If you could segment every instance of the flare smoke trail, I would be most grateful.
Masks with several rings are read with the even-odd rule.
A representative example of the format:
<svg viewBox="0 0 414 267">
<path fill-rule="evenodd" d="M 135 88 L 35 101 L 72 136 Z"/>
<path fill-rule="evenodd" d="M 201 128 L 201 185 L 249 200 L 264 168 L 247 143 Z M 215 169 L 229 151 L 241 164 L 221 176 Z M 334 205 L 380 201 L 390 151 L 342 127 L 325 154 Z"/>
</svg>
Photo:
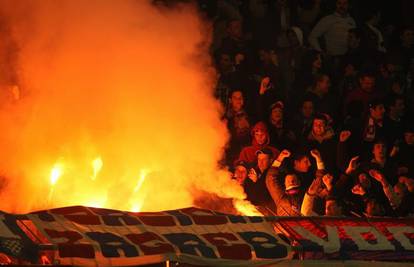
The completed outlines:
<svg viewBox="0 0 414 267">
<path fill-rule="evenodd" d="M 226 127 L 220 120 L 220 105 L 213 97 L 215 77 L 208 54 L 209 31 L 193 6 L 182 6 L 172 9 L 156 8 L 147 1 L 118 0 L 76 0 L 8 1 L 0 1 L 1 14 L 10 27 L 10 33 L 17 46 L 17 69 L 20 92 L 20 100 L 1 99 L 0 114 L 0 174 L 7 179 L 2 191 L 0 209 L 13 212 L 24 212 L 37 209 L 69 205 L 91 205 L 122 209 L 160 210 L 192 206 L 192 187 L 230 197 L 243 198 L 242 189 L 231 182 L 226 171 L 218 169 L 217 164 L 227 139 Z M 53 170 L 53 189 L 50 180 L 52 166 L 62 168 Z M 99 171 L 91 165 L 99 161 Z"/>
</svg>

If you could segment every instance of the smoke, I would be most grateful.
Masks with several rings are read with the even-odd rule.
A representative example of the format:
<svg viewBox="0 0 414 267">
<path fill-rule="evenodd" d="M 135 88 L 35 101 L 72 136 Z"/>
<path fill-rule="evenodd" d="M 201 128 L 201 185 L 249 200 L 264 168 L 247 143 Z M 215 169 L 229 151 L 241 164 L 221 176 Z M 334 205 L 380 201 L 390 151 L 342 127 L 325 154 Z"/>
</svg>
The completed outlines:
<svg viewBox="0 0 414 267">
<path fill-rule="evenodd" d="M 37 209 L 71 205 L 87 205 L 130 210 L 163 210 L 191 206 L 197 190 L 206 191 L 225 197 L 243 198 L 242 190 L 229 179 L 229 173 L 217 166 L 227 139 L 227 131 L 220 119 L 221 107 L 213 97 L 215 75 L 208 54 L 210 30 L 190 4 L 172 9 L 154 7 L 148 1 L 86 0 L 72 0 L 14 1 L 0 1 L 3 19 L 10 25 L 10 33 L 18 49 L 16 65 L 20 90 L 13 87 L 13 97 L 0 100 L 0 174 L 3 178 L 0 209 L 13 212 L 25 212 Z"/>
</svg>

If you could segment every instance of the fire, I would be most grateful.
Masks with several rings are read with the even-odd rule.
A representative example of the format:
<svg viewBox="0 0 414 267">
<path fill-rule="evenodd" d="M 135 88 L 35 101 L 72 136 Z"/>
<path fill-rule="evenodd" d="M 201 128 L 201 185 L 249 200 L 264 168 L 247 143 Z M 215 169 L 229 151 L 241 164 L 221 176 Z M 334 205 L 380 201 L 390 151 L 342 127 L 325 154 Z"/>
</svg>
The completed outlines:
<svg viewBox="0 0 414 267">
<path fill-rule="evenodd" d="M 52 186 L 56 186 L 55 185 L 60 177 L 61 177 L 63 172 L 63 168 L 62 164 L 55 164 L 52 168 L 50 174 L 50 183 Z"/>
<path fill-rule="evenodd" d="M 140 177 L 138 181 L 138 182 L 135 187 L 134 190 L 135 193 L 139 191 L 142 186 L 143 183 L 146 177 L 147 173 L 147 172 L 144 168 L 143 171 L 142 169 L 140 173 Z"/>
<path fill-rule="evenodd" d="M 262 214 L 256 209 L 254 205 L 253 205 L 249 202 L 245 200 L 239 200 L 237 199 L 233 201 L 233 203 L 236 209 L 242 214 L 248 216 L 262 216 Z"/>
<path fill-rule="evenodd" d="M 13 43 L 17 44 L 15 65 L 18 70 L 19 94 L 8 103 L 0 97 L 0 128 L 8 130 L 0 132 L 0 173 L 8 179 L 7 188 L 1 192 L 0 211 L 21 212 L 72 205 L 90 205 L 115 209 L 152 211 L 191 207 L 195 198 L 190 188 L 195 188 L 228 198 L 243 199 L 244 195 L 239 185 L 232 184 L 229 172 L 218 167 L 228 136 L 226 125 L 221 119 L 223 109 L 214 96 L 216 77 L 209 53 L 211 31 L 193 6 L 180 5 L 177 9 L 156 9 L 149 1 L 104 1 L 96 0 L 26 1 L 0 0 L 2 23 L 9 23 Z M 45 181 L 45 174 L 51 169 L 49 179 Z M 65 159 L 52 166 L 55 159 Z"/>
<path fill-rule="evenodd" d="M 99 157 L 95 159 L 92 162 L 93 171 L 93 175 L 91 179 L 94 180 L 95 180 L 97 176 L 101 169 L 102 169 L 103 163 L 102 159 Z"/>
<path fill-rule="evenodd" d="M 50 183 L 51 185 L 48 197 L 48 203 L 51 203 L 52 201 L 56 183 L 57 183 L 58 179 L 62 176 L 63 170 L 63 165 L 59 163 L 56 163 L 52 168 L 50 172 Z"/>
</svg>

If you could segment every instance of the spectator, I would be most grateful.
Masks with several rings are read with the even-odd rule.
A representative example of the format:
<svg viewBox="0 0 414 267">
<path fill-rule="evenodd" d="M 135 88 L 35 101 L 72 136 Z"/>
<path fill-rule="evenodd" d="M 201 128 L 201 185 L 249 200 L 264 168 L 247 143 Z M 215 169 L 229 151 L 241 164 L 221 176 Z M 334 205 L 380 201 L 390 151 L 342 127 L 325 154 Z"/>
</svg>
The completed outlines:
<svg viewBox="0 0 414 267">
<path fill-rule="evenodd" d="M 400 204 L 395 207 L 395 211 L 396 215 L 400 217 L 405 216 L 412 216 L 414 213 L 414 207 L 412 204 L 414 200 L 414 191 L 413 193 L 414 185 L 414 179 L 406 177 L 407 176 L 402 176 L 399 178 L 399 182 L 395 185 L 394 185 L 393 189 L 398 199 L 398 203 Z"/>
<path fill-rule="evenodd" d="M 374 98 L 379 98 L 380 94 L 377 91 L 375 87 L 376 86 L 375 79 L 375 74 L 369 71 L 365 71 L 360 75 L 359 80 L 359 84 L 358 88 L 352 91 L 346 96 L 344 110 L 344 114 L 353 118 L 361 118 L 361 115 L 368 113 L 368 105 Z"/>
<path fill-rule="evenodd" d="M 247 43 L 243 35 L 243 30 L 242 23 L 241 19 L 230 19 L 227 23 L 226 28 L 227 36 L 222 40 L 220 50 L 224 51 L 228 51 L 233 58 L 234 58 L 239 54 L 245 57 L 247 52 Z"/>
<path fill-rule="evenodd" d="M 405 108 L 405 100 L 402 96 L 396 95 L 392 95 L 388 97 L 388 106 L 386 115 L 384 119 L 384 123 L 386 126 L 387 131 L 386 134 L 387 144 L 393 144 L 397 141 L 402 139 L 404 123 L 403 119 Z"/>
<path fill-rule="evenodd" d="M 286 150 L 283 150 L 268 172 L 266 179 L 266 185 L 273 200 L 276 205 L 277 209 L 277 216 L 285 216 L 300 215 L 300 210 L 303 197 L 303 190 L 301 190 L 301 185 L 300 180 L 295 173 L 289 173 L 284 176 L 284 189 L 280 183 L 279 174 L 279 168 L 284 159 L 290 156 L 290 152 Z"/>
<path fill-rule="evenodd" d="M 296 107 L 299 103 L 298 100 L 302 99 L 306 92 L 314 82 L 316 77 L 322 72 L 323 66 L 322 56 L 320 52 L 314 50 L 310 50 L 304 54 L 302 61 L 301 67 L 295 75 L 295 81 L 293 85 L 293 89 L 290 93 L 289 98 L 289 103 L 292 107 Z"/>
<path fill-rule="evenodd" d="M 282 87 L 286 97 L 288 97 L 293 87 L 295 79 L 295 75 L 299 70 L 301 66 L 303 57 L 307 50 L 304 46 L 303 41 L 303 33 L 301 29 L 295 26 L 290 28 L 287 32 L 287 36 L 289 45 L 286 49 L 280 49 L 279 56 L 279 64 L 281 72 L 281 78 L 283 83 Z"/>
<path fill-rule="evenodd" d="M 407 70 L 410 63 L 414 58 L 414 28 L 411 26 L 407 26 L 402 28 L 400 32 L 399 40 L 399 44 L 391 50 L 390 54 L 395 58 L 397 59 L 397 60 L 403 68 L 405 70 Z"/>
<path fill-rule="evenodd" d="M 403 140 L 400 145 L 399 143 L 398 151 L 396 156 L 396 160 L 399 167 L 399 174 L 407 175 L 411 177 L 414 177 L 414 127 L 411 122 L 411 124 L 407 124 L 407 126 L 405 126 L 404 132 L 404 136 Z"/>
<path fill-rule="evenodd" d="M 246 183 L 248 176 L 249 165 L 246 162 L 242 161 L 236 161 L 234 165 L 233 178 L 234 179 L 241 185 L 243 186 Z"/>
<path fill-rule="evenodd" d="M 362 128 L 363 132 L 363 140 L 367 142 L 371 142 L 375 139 L 381 137 L 381 138 L 385 137 L 385 134 L 383 122 L 385 113 L 385 108 L 382 100 L 377 99 L 373 99 L 369 104 L 369 111 L 368 116 Z"/>
<path fill-rule="evenodd" d="M 298 22 L 301 29 L 303 29 L 305 37 L 308 37 L 311 30 L 313 26 L 316 22 L 321 12 L 321 0 L 303 0 L 299 2 L 298 17 Z"/>
<path fill-rule="evenodd" d="M 280 153 L 278 158 L 273 162 L 272 166 L 269 170 L 266 179 L 266 184 L 271 196 L 275 203 L 277 208 L 277 216 L 285 216 L 300 215 L 300 212 L 304 193 L 308 188 L 309 182 L 305 181 L 298 176 L 309 171 L 310 165 L 309 159 L 300 155 L 296 156 L 294 159 L 294 169 L 285 173 L 280 170 L 280 166 L 286 158 L 290 157 L 291 153 L 285 150 Z M 320 168 L 323 168 L 323 163 L 316 153 L 314 152 L 311 154 L 316 158 L 318 158 L 318 164 Z M 284 186 L 281 185 L 282 177 Z M 305 186 L 303 182 L 308 182 Z"/>
<path fill-rule="evenodd" d="M 226 153 L 227 154 L 226 158 L 228 163 L 233 162 L 238 156 L 242 148 L 249 143 L 250 137 L 250 120 L 248 115 L 244 109 L 244 99 L 243 94 L 241 90 L 233 90 L 233 92 L 231 93 L 229 102 L 230 104 L 229 108 L 226 113 L 227 126 L 230 132 L 230 137 L 229 146 Z"/>
<path fill-rule="evenodd" d="M 325 74 L 320 74 L 316 76 L 313 86 L 307 91 L 305 98 L 311 99 L 314 104 L 315 104 L 316 112 L 327 114 L 335 121 L 337 121 L 339 115 L 337 111 L 338 109 L 339 102 L 336 96 L 330 91 L 331 83 L 329 75 Z"/>
<path fill-rule="evenodd" d="M 287 37 L 287 32 L 290 27 L 297 25 L 298 13 L 298 7 L 296 1 L 292 0 L 288 1 L 289 0 L 276 0 L 272 10 L 273 16 L 273 20 L 272 24 L 274 28 L 272 34 L 275 34 L 276 38 L 276 43 L 279 48 L 286 48 L 289 44 Z"/>
<path fill-rule="evenodd" d="M 271 150 L 266 148 L 256 152 L 257 158 L 254 167 L 249 170 L 248 178 L 243 185 L 247 198 L 253 205 L 257 206 L 260 211 L 264 214 L 269 215 L 275 215 L 276 210 L 275 205 L 270 195 L 266 186 L 266 176 L 269 169 L 271 165 L 273 159 L 273 155 Z"/>
<path fill-rule="evenodd" d="M 270 144 L 280 150 L 287 149 L 292 149 L 294 146 L 296 141 L 296 137 L 293 131 L 287 128 L 286 125 L 284 115 L 284 104 L 280 101 L 276 101 L 271 107 L 271 112 L 269 118 L 268 126 L 271 142 Z"/>
<path fill-rule="evenodd" d="M 393 185 L 398 181 L 396 160 L 395 156 L 390 156 L 389 152 L 388 147 L 385 141 L 381 139 L 377 139 L 373 144 L 371 150 L 371 158 L 361 164 L 361 170 L 366 171 L 370 169 L 375 169 L 381 171 L 387 178 L 389 182 Z"/>
<path fill-rule="evenodd" d="M 378 9 L 371 9 L 366 13 L 365 23 L 362 27 L 363 35 L 364 39 L 364 43 L 366 46 L 366 51 L 370 53 L 372 56 L 376 56 L 375 52 L 380 52 L 385 53 L 386 51 L 384 44 L 384 39 L 381 31 L 377 28 L 380 22 L 381 14 Z"/>
<path fill-rule="evenodd" d="M 313 99 L 305 98 L 302 102 L 300 109 L 298 113 L 295 113 L 295 115 L 293 119 L 293 129 L 298 139 L 303 138 L 305 138 L 311 130 L 314 116 L 314 104 L 312 100 Z"/>
<path fill-rule="evenodd" d="M 239 156 L 239 160 L 242 160 L 250 164 L 254 163 L 256 160 L 256 152 L 265 149 L 269 149 L 276 158 L 279 153 L 279 151 L 274 147 L 270 145 L 270 139 L 269 135 L 268 130 L 264 122 L 259 122 L 254 125 L 251 131 L 252 143 L 250 146 L 247 146 L 242 149 Z"/>
<path fill-rule="evenodd" d="M 323 50 L 319 42 L 318 38 L 324 37 L 326 44 L 326 53 L 330 56 L 339 56 L 344 55 L 347 51 L 347 40 L 348 30 L 356 27 L 356 23 L 353 18 L 349 16 L 348 11 L 349 4 L 347 0 L 336 0 L 336 10 L 333 14 L 323 17 L 316 25 L 313 29 L 309 36 L 309 42 L 312 48 L 322 52 Z"/>
<path fill-rule="evenodd" d="M 313 122 L 312 129 L 304 142 L 303 146 L 304 146 L 309 150 L 315 149 L 319 151 L 321 155 L 320 156 L 326 164 L 327 169 L 330 171 L 334 171 L 336 167 L 336 157 L 335 159 L 336 151 L 336 141 L 334 138 L 335 134 L 332 128 L 328 124 L 326 116 L 317 114 L 318 115 L 314 117 Z"/>
<path fill-rule="evenodd" d="M 314 169 L 311 162 L 310 157 L 303 151 L 299 150 L 295 152 L 291 158 L 291 164 L 283 164 L 286 158 L 290 157 L 291 153 L 287 150 L 283 150 L 284 154 L 279 157 L 278 156 L 271 166 L 278 168 L 278 172 L 283 177 L 288 173 L 294 173 L 299 180 L 301 184 L 301 188 L 304 192 L 309 186 L 315 177 Z M 311 156 L 316 160 L 316 169 L 321 170 L 325 169 L 325 167 L 319 152 L 316 150 L 311 150 Z M 283 178 L 279 176 L 280 180 Z"/>
</svg>

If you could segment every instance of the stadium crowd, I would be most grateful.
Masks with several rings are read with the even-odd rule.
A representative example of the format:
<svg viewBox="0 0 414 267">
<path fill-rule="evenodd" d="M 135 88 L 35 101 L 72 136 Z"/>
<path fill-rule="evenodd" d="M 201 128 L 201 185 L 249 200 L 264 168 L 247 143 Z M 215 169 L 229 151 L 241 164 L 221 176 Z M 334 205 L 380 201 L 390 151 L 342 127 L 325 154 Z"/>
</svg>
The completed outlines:
<svg viewBox="0 0 414 267">
<path fill-rule="evenodd" d="M 244 1 L 223 0 L 219 1 L 199 1 L 201 7 L 214 21 L 214 36 L 211 48 L 218 74 L 218 81 L 215 93 L 225 108 L 224 119 L 231 135 L 222 164 L 233 171 L 234 177 L 243 187 L 249 200 L 264 214 L 284 216 L 311 215 L 344 216 L 409 216 L 414 213 L 414 124 L 412 117 L 414 105 L 414 37 L 413 18 L 406 9 L 414 10 L 412 1 L 290 0 L 256 0 Z"/>
</svg>

